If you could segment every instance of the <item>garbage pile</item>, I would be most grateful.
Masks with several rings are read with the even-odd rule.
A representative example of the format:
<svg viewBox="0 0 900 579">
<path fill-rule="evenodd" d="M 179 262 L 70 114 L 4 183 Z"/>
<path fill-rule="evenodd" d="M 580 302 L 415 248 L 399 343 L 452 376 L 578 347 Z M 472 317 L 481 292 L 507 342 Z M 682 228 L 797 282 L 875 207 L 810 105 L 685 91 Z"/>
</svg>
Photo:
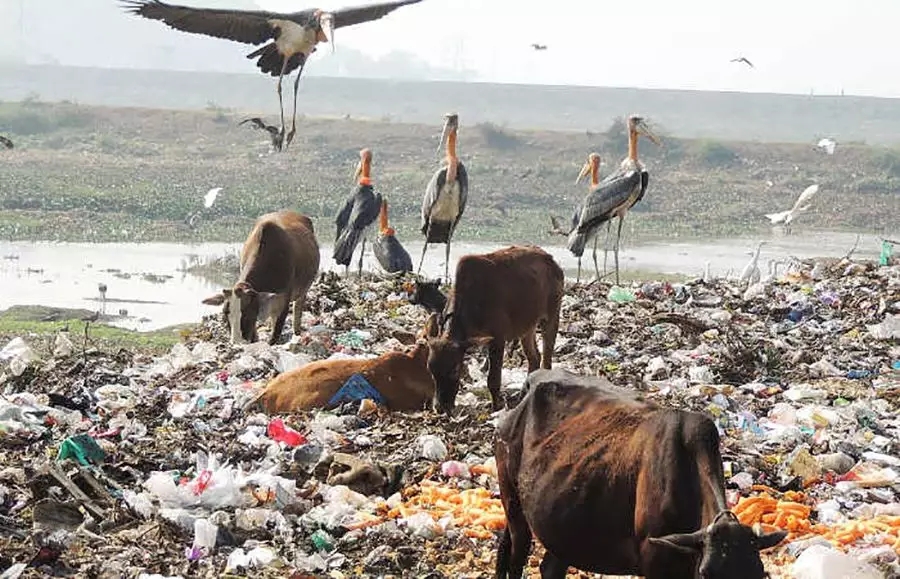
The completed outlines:
<svg viewBox="0 0 900 579">
<path fill-rule="evenodd" d="M 388 413 L 370 399 L 350 400 L 335 408 L 287 416 L 267 416 L 252 404 L 255 396 L 274 375 L 326 357 L 372 356 L 411 344 L 427 313 L 407 302 L 401 279 L 342 279 L 327 273 L 311 289 L 302 333 L 275 347 L 262 343 L 231 346 L 216 315 L 162 357 L 74 348 L 64 332 L 50 342 L 22 335 L 0 349 L 0 553 L 0 576 L 7 578 L 62 574 L 98 577 L 252 576 L 257 577 L 481 577 L 491 575 L 498 536 L 505 526 L 493 458 L 493 425 L 480 352 L 472 353 L 456 416 Z M 744 523 L 789 530 L 789 540 L 765 556 L 772 578 L 900 577 L 900 266 L 845 262 L 796 264 L 784 275 L 749 285 L 723 279 L 611 287 L 602 283 L 571 286 L 564 300 L 555 364 L 580 373 L 600 373 L 663 404 L 701 411 L 715 419 L 722 435 L 729 503 Z M 508 351 L 503 376 L 508 403 L 515 403 L 526 373 L 521 348 Z"/>
</svg>

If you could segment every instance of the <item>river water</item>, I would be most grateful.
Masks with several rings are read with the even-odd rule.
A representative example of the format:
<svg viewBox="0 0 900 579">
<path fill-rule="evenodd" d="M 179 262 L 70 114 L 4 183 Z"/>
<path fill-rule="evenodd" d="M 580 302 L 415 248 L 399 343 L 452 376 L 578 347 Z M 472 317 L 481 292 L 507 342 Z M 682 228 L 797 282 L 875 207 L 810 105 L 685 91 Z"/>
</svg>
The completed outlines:
<svg viewBox="0 0 900 579">
<path fill-rule="evenodd" d="M 0 310 L 16 305 L 37 305 L 94 310 L 104 307 L 107 315 L 126 310 L 113 323 L 122 327 L 146 331 L 197 320 L 216 309 L 200 303 L 202 299 L 221 289 L 223 283 L 183 272 L 184 266 L 193 259 L 208 259 L 239 251 L 240 244 L 102 243 L 0 242 Z M 750 259 L 748 253 L 761 240 L 750 238 L 656 243 L 623 246 L 620 256 L 622 270 L 671 274 L 701 275 L 707 260 L 713 275 L 738 274 Z M 846 254 L 856 241 L 858 235 L 851 233 L 800 233 L 793 235 L 768 237 L 761 253 L 760 268 L 765 274 L 767 261 L 789 257 L 838 257 Z M 444 246 L 432 246 L 428 251 L 422 273 L 432 277 L 443 276 Z M 453 244 L 451 255 L 451 273 L 460 255 L 490 251 L 504 244 Z M 876 257 L 880 247 L 879 237 L 862 233 L 854 257 Z M 574 277 L 577 260 L 562 246 L 545 246 L 570 276 Z M 331 257 L 331 245 L 322 246 L 321 269 L 337 269 Z M 406 246 L 417 266 L 422 246 L 421 242 L 406 242 Z M 367 245 L 363 269 L 380 271 Z M 588 249 L 583 260 L 583 277 L 591 275 L 593 266 Z M 107 286 L 106 303 L 103 307 L 98 287 L 101 283 Z M 598 254 L 602 267 L 602 248 Z"/>
</svg>

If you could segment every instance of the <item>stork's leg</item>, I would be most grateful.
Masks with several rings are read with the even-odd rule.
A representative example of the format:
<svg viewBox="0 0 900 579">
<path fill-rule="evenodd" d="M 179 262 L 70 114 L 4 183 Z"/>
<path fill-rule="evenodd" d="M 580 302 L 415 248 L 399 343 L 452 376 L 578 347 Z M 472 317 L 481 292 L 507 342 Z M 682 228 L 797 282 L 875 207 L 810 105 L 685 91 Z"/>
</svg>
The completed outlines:
<svg viewBox="0 0 900 579">
<path fill-rule="evenodd" d="M 616 285 L 620 285 L 619 266 L 619 246 L 621 234 L 622 227 L 624 220 L 624 215 L 620 215 L 619 220 L 617 234 L 614 249 L 615 265 L 616 279 Z"/>
<path fill-rule="evenodd" d="M 427 250 L 428 242 L 427 240 L 429 236 L 430 230 L 430 222 L 427 228 L 425 235 L 426 239 L 423 248 L 420 259 L 420 262 L 417 271 L 417 275 L 420 275 L 422 266 L 423 264 L 425 255 Z"/>
<path fill-rule="evenodd" d="M 581 262 L 582 258 L 580 256 L 578 259 L 578 266 L 576 279 L 576 283 L 580 283 L 581 266 Z"/>
<path fill-rule="evenodd" d="M 293 110 L 292 127 L 290 131 L 287 135 L 286 141 L 284 145 L 285 147 L 289 146 L 295 136 L 296 130 L 297 103 L 298 97 L 298 90 L 300 78 L 305 66 L 305 61 L 299 68 L 294 84 L 293 103 Z"/>
<path fill-rule="evenodd" d="M 367 236 L 363 235 L 362 240 L 360 254 L 358 264 L 358 276 L 360 277 L 362 276 L 362 272 L 363 258 L 365 250 L 366 237 Z"/>
<path fill-rule="evenodd" d="M 279 134 L 283 137 L 285 130 L 284 108 L 282 94 L 282 82 L 288 62 L 288 57 L 284 56 L 283 59 L 283 63 L 278 80 L 277 89 L 277 93 L 279 100 L 280 109 L 281 127 Z"/>
<path fill-rule="evenodd" d="M 597 246 L 599 235 L 594 235 L 593 245 L 592 256 L 595 269 L 596 280 L 599 280 L 601 277 L 599 270 L 597 256 Z"/>
<path fill-rule="evenodd" d="M 450 245 L 450 238 L 448 238 L 445 248 L 445 274 L 444 279 L 450 282 L 449 273 L 449 267 Z"/>
<path fill-rule="evenodd" d="M 607 221 L 607 231 L 606 238 L 604 246 L 604 266 L 603 271 L 606 275 L 607 267 L 607 262 L 609 246 L 610 241 L 611 225 L 611 221 Z"/>
</svg>

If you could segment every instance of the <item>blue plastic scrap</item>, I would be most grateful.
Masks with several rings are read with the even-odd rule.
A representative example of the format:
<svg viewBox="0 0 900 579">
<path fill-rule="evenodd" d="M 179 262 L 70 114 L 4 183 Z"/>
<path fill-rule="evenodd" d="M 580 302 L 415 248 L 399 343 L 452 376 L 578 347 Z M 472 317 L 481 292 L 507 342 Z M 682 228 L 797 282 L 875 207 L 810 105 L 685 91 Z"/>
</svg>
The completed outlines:
<svg viewBox="0 0 900 579">
<path fill-rule="evenodd" d="M 386 401 L 380 393 L 360 374 L 354 374 L 349 378 L 328 402 L 329 407 L 338 406 L 347 402 L 369 399 L 380 405 L 386 405 Z"/>
</svg>

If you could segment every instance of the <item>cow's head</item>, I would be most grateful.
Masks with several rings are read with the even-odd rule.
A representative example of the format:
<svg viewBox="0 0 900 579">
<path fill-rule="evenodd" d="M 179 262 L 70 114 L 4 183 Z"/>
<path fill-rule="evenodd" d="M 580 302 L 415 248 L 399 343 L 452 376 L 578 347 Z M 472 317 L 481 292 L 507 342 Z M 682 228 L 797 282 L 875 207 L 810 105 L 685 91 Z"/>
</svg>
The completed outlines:
<svg viewBox="0 0 900 579">
<path fill-rule="evenodd" d="M 787 532 L 781 531 L 765 533 L 740 523 L 735 515 L 729 511 L 723 511 L 718 514 L 712 523 L 705 528 L 692 533 L 680 534 L 672 534 L 656 538 L 650 538 L 649 542 L 662 548 L 669 548 L 700 556 L 698 568 L 698 577 L 702 579 L 762 579 L 767 576 L 759 555 L 760 551 L 776 546 L 787 536 Z"/>
<path fill-rule="evenodd" d="M 258 341 L 257 322 L 271 316 L 273 312 L 285 306 L 287 299 L 287 294 L 267 292 L 258 292 L 245 282 L 239 282 L 231 289 L 223 289 L 221 293 L 212 296 L 201 301 L 208 305 L 223 305 L 223 313 L 226 326 L 229 330 L 232 343 L 253 342 Z"/>
<path fill-rule="evenodd" d="M 445 335 L 428 339 L 429 352 L 427 364 L 435 384 L 435 406 L 438 411 L 451 414 L 455 405 L 455 400 L 459 390 L 461 371 L 466 352 L 470 347 L 482 345 L 491 339 L 487 338 L 475 338 L 464 341 L 456 341 Z"/>
</svg>

